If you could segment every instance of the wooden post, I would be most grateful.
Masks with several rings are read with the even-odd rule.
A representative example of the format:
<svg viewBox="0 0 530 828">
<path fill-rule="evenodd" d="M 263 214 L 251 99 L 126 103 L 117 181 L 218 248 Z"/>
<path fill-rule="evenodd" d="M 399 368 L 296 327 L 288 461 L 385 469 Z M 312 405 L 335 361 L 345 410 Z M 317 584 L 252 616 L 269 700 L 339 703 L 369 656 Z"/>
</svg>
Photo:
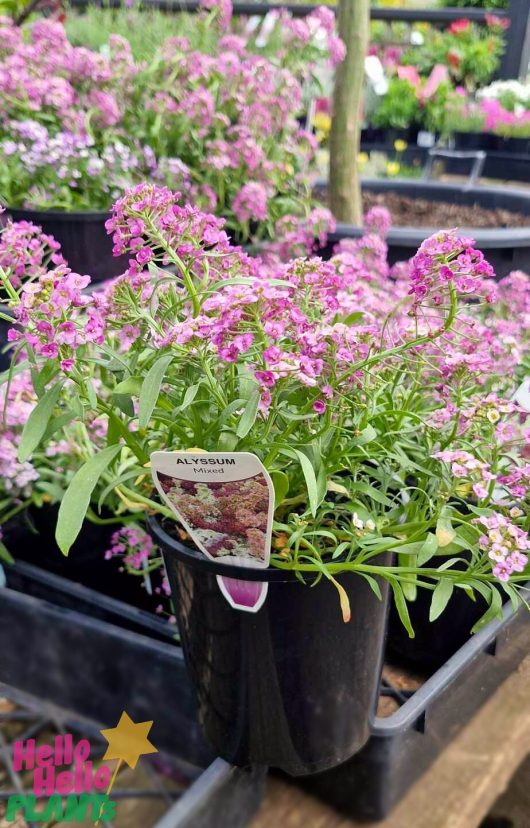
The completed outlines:
<svg viewBox="0 0 530 828">
<path fill-rule="evenodd" d="M 369 41 L 369 31 L 370 11 L 369 0 L 340 0 L 338 12 L 338 33 L 346 45 L 347 53 L 343 62 L 337 67 L 333 100 L 333 113 L 330 137 L 330 156 L 329 193 L 330 209 L 337 220 L 348 223 L 361 224 L 362 218 L 362 202 L 357 158 L 360 145 L 361 111 L 364 80 L 364 63 Z"/>
</svg>

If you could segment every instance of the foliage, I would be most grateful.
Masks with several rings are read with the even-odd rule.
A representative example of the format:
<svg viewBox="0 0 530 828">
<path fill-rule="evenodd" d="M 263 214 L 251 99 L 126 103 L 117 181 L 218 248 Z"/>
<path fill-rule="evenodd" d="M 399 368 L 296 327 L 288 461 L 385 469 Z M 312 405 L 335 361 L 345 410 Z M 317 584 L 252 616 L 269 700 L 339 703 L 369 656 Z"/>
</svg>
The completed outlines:
<svg viewBox="0 0 530 828">
<path fill-rule="evenodd" d="M 295 570 L 305 581 L 353 569 L 378 591 L 377 574 L 390 582 L 405 625 L 409 626 L 406 603 L 418 586 L 434 589 L 433 612 L 440 613 L 453 588 L 484 595 L 489 603 L 488 618 L 498 614 L 505 593 L 517 603 L 527 578 L 529 468 L 523 449 L 528 440 L 524 412 L 510 397 L 528 370 L 528 328 L 520 322 L 530 313 L 530 279 L 518 273 L 501 282 L 497 297 L 491 269 L 470 240 L 446 231 L 425 241 L 410 265 L 399 265 L 389 274 L 383 237 L 390 218 L 378 207 L 367 216 L 367 234 L 358 241 L 343 242 L 332 260 L 299 259 L 284 265 L 250 258 L 230 246 L 219 222 L 162 189 L 142 184 L 117 203 L 109 227 L 118 253 L 130 251 L 131 268 L 101 293 L 83 294 L 87 280 L 59 266 L 12 302 L 21 332 L 11 336 L 17 347 L 25 349 L 38 402 L 23 436 L 42 450 L 51 418 L 45 395 L 62 385 L 53 413 L 58 430 L 76 427 L 84 437 L 78 444 L 86 460 L 73 479 L 63 501 L 57 534 L 65 554 L 73 542 L 89 501 L 95 513 L 104 504 L 138 523 L 148 511 L 172 517 L 154 496 L 148 465 L 151 452 L 158 449 L 250 450 L 262 459 L 278 486 L 272 566 Z M 393 550 L 395 562 L 382 567 L 381 554 Z M 89 425 L 98 422 L 98 438 L 92 438 Z"/>
<path fill-rule="evenodd" d="M 464 8 L 470 7 L 471 8 L 496 9 L 507 9 L 509 4 L 509 0 L 459 0 L 458 6 Z M 454 6 L 454 0 L 440 0 L 440 5 L 445 6 Z"/>
<path fill-rule="evenodd" d="M 418 123 L 420 114 L 420 106 L 415 89 L 407 80 L 394 77 L 390 79 L 387 93 L 383 96 L 379 105 L 372 116 L 371 121 L 374 127 L 386 128 L 405 129 Z"/>
<path fill-rule="evenodd" d="M 403 54 L 401 63 L 416 66 L 422 75 L 428 75 L 438 63 L 447 66 L 455 83 L 463 84 L 469 91 L 489 81 L 498 67 L 505 47 L 502 26 L 499 18 L 494 18 L 488 26 L 484 27 L 463 19 L 452 23 L 447 30 L 428 29 L 423 46 L 419 49 L 413 46 Z"/>
<path fill-rule="evenodd" d="M 476 99 L 467 97 L 462 94 L 456 94 L 448 98 L 445 114 L 443 118 L 443 131 L 448 134 L 454 131 L 467 132 L 486 132 L 506 138 L 530 138 L 530 107 L 526 104 L 522 104 L 515 94 L 504 90 L 500 91 L 498 97 L 489 97 L 487 89 L 478 91 Z"/>
<path fill-rule="evenodd" d="M 226 217 L 231 230 L 239 241 L 275 235 L 275 224 L 287 216 L 307 217 L 311 209 L 311 185 L 314 166 L 314 140 L 300 128 L 296 117 L 303 107 L 302 79 L 330 58 L 334 62 L 343 56 L 343 46 L 333 33 L 334 15 L 323 7 L 301 22 L 281 13 L 271 21 L 268 30 L 250 28 L 240 35 L 230 33 L 230 7 L 217 6 L 196 16 L 189 37 L 166 38 L 147 63 L 135 61 L 127 40 L 114 34 L 100 53 L 70 43 L 61 24 L 41 19 L 26 32 L 6 23 L 3 27 L 0 54 L 0 80 L 2 123 L 0 127 L 0 196 L 8 205 L 67 210 L 106 210 L 130 185 L 146 179 L 178 188 L 195 202 Z"/>
</svg>

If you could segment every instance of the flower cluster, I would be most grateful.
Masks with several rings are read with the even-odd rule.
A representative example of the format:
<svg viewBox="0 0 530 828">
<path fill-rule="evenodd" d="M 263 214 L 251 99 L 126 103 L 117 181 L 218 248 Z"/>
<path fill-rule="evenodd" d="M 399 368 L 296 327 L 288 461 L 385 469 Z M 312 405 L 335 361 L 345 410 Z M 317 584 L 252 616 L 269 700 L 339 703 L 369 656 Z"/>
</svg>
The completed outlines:
<svg viewBox="0 0 530 828">
<path fill-rule="evenodd" d="M 503 485 L 513 498 L 524 499 L 530 490 L 530 464 L 526 464 L 521 467 L 516 467 L 511 470 L 509 474 L 501 475 L 498 479 L 499 483 Z"/>
<path fill-rule="evenodd" d="M 505 138 L 530 138 L 530 105 L 526 99 L 518 100 L 507 92 L 503 95 L 500 91 L 497 98 L 495 88 L 490 98 L 489 88 L 478 90 L 476 96 L 469 96 L 463 88 L 457 88 L 454 94 L 448 98 L 446 112 L 444 118 L 444 131 L 449 132 L 453 131 L 466 132 L 484 132 Z"/>
<path fill-rule="evenodd" d="M 73 357 L 77 348 L 84 343 L 91 342 L 102 343 L 102 325 L 92 308 L 87 308 L 87 314 L 78 325 L 79 311 L 89 305 L 89 298 L 81 292 L 90 282 L 90 277 L 74 273 L 65 266 L 61 266 L 40 276 L 37 280 L 23 285 L 19 303 L 14 310 L 17 321 L 21 327 L 27 327 L 31 322 L 31 330 L 23 334 L 18 327 L 9 329 L 8 338 L 12 343 L 23 341 L 24 345 L 33 348 L 36 354 L 49 358 L 60 358 L 62 370 L 69 371 L 74 365 Z"/>
<path fill-rule="evenodd" d="M 125 39 L 111 35 L 105 53 L 70 44 L 62 24 L 40 20 L 29 29 L 29 41 L 18 28 L 9 23 L 0 25 L 0 83 L 2 124 L 0 128 L 0 189 L 7 205 L 68 210 L 106 209 L 132 185 L 148 179 L 183 191 L 189 200 L 226 218 L 229 229 L 237 241 L 273 236 L 278 221 L 288 214 L 304 220 L 312 209 L 311 189 L 316 170 L 314 137 L 302 130 L 296 117 L 304 108 L 303 89 L 307 74 L 321 66 L 330 53 L 335 61 L 343 56 L 342 46 L 333 33 L 334 14 L 321 8 L 300 22 L 284 14 L 275 15 L 258 35 L 250 29 L 237 35 L 223 32 L 230 23 L 231 5 L 208 2 L 210 13 L 200 20 L 194 38 L 172 37 L 161 44 L 148 63 L 135 62 Z"/>
<path fill-rule="evenodd" d="M 134 141 L 127 143 L 116 138 L 97 145 L 93 137 L 68 131 L 60 131 L 52 134 L 47 127 L 29 119 L 8 124 L 9 137 L 0 142 L 0 155 L 2 162 L 0 173 L 0 185 L 3 197 L 10 206 L 22 206 L 32 208 L 91 209 L 106 209 L 109 203 L 123 192 L 124 182 L 129 183 L 149 177 L 165 177 L 165 169 L 160 170 L 151 149 Z"/>
<path fill-rule="evenodd" d="M 469 452 L 461 450 L 448 450 L 436 452 L 433 457 L 443 462 L 451 464 L 451 470 L 454 477 L 473 480 L 472 490 L 478 499 L 487 498 L 489 493 L 488 488 L 491 481 L 495 479 L 495 475 L 490 471 L 490 467 L 488 463 L 478 460 L 474 455 Z"/>
<path fill-rule="evenodd" d="M 65 386 L 53 414 L 66 421 L 80 408 L 97 433 L 86 437 L 97 453 L 102 445 L 116 450 L 94 492 L 94 510 L 106 502 L 121 515 L 133 511 L 135 523 L 149 510 L 171 517 L 171 511 L 155 497 L 146 466 L 154 450 L 253 451 L 269 470 L 277 495 L 271 564 L 316 573 L 350 570 L 385 577 L 396 591 L 415 577 L 435 582 L 442 577 L 466 586 L 480 580 L 481 589 L 499 590 L 507 567 L 515 590 L 525 578 L 510 546 L 502 561 L 489 557 L 490 546 L 480 545 L 475 515 L 495 509 L 516 531 L 516 545 L 525 537 L 526 511 L 511 514 L 514 497 L 520 507 L 527 474 L 525 412 L 511 398 L 521 380 L 515 376 L 530 354 L 530 337 L 522 323 L 530 308 L 527 276 L 515 273 L 499 284 L 496 301 L 491 268 L 470 240 L 450 230 L 427 239 L 411 262 L 388 267 L 386 239 L 388 216 L 380 209 L 367 215 L 365 236 L 341 242 L 329 260 L 313 257 L 281 262 L 270 256 L 252 258 L 231 244 L 222 222 L 163 187 L 143 183 L 118 200 L 107 226 L 117 254 L 129 254 L 129 270 L 100 292 L 82 293 L 86 281 L 60 266 L 41 276 L 22 292 L 17 314 L 21 347 L 28 344 L 50 387 Z M 168 477 L 166 492 L 211 554 L 262 554 L 265 514 L 263 491 L 179 484 Z M 371 559 L 385 550 L 423 549 L 426 539 L 438 565 L 472 546 L 473 565 L 423 568 L 382 567 Z M 131 566 L 154 568 L 156 559 L 136 534 L 115 536 L 116 554 L 133 555 Z M 510 289 L 518 290 L 517 301 L 510 305 Z"/>
<path fill-rule="evenodd" d="M 28 282 L 37 278 L 45 272 L 50 264 L 57 265 L 63 264 L 64 260 L 60 252 L 60 246 L 51 235 L 42 233 L 41 229 L 29 221 L 13 222 L 8 220 L 4 227 L 0 229 L 0 269 L 3 275 L 15 289 L 19 289 L 23 282 Z M 5 287 L 0 290 L 0 295 L 4 293 Z"/>
<path fill-rule="evenodd" d="M 368 88 L 364 108 L 365 121 L 369 127 L 398 129 L 421 128 L 436 132 L 446 132 L 450 123 L 446 111 L 451 109 L 453 100 L 473 92 L 492 78 L 499 64 L 505 45 L 502 19 L 489 15 L 486 26 L 477 25 L 465 18 L 455 21 L 445 30 L 418 25 L 411 30 L 398 24 L 394 26 L 380 22 L 373 24 L 373 40 L 367 61 Z"/>
<path fill-rule="evenodd" d="M 487 551 L 488 557 L 494 562 L 493 573 L 500 581 L 507 582 L 512 574 L 523 572 L 528 563 L 528 557 L 526 553 L 530 548 L 530 540 L 527 533 L 517 526 L 506 517 L 500 514 L 495 513 L 488 516 L 482 516 L 472 521 L 481 528 L 484 533 L 479 538 L 480 547 Z"/>
<path fill-rule="evenodd" d="M 156 549 L 151 537 L 145 530 L 136 526 L 124 526 L 112 534 L 109 548 L 105 553 L 105 559 L 108 560 L 117 556 L 122 556 L 128 566 L 136 570 L 140 570 L 144 568 L 154 553 Z"/>
<path fill-rule="evenodd" d="M 415 298 L 415 303 L 420 303 L 429 297 L 438 305 L 442 303 L 450 286 L 459 294 L 484 295 L 487 301 L 493 301 L 495 294 L 493 281 L 494 271 L 482 253 L 473 247 L 473 239 L 459 236 L 455 231 L 437 233 L 423 242 L 411 262 L 411 285 L 410 292 Z"/>
</svg>

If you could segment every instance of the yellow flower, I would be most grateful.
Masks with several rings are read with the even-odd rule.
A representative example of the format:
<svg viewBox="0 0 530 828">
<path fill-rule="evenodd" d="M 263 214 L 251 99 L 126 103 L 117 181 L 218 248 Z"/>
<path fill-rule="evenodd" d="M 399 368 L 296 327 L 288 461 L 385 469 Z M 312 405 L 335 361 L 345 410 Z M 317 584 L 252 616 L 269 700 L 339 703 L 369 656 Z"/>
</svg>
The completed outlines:
<svg viewBox="0 0 530 828">
<path fill-rule="evenodd" d="M 359 152 L 357 158 L 358 163 L 361 168 L 362 168 L 366 165 L 369 159 L 368 153 L 364 152 Z"/>
<path fill-rule="evenodd" d="M 400 171 L 400 164 L 395 161 L 388 161 L 386 165 L 386 171 L 389 176 L 393 177 L 398 175 Z"/>
<path fill-rule="evenodd" d="M 329 133 L 331 126 L 331 119 L 329 115 L 323 112 L 316 112 L 313 118 L 313 124 L 316 130 L 323 133 L 325 137 Z"/>
<path fill-rule="evenodd" d="M 406 150 L 408 145 L 406 141 L 402 139 L 397 139 L 394 143 L 394 148 L 397 152 L 401 153 L 405 151 Z"/>
</svg>

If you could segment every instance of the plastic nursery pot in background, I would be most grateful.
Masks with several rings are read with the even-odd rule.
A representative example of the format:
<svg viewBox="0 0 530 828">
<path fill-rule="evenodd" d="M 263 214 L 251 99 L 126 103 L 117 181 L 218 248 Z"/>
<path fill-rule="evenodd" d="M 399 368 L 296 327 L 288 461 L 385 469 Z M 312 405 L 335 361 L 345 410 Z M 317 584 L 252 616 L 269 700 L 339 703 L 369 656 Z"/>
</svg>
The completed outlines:
<svg viewBox="0 0 530 828">
<path fill-rule="evenodd" d="M 10 349 L 6 351 L 6 347 L 8 343 L 8 332 L 11 326 L 11 324 L 6 320 L 0 317 L 0 372 L 7 370 L 9 367 L 11 359 Z M 11 315 L 11 311 L 7 306 L 0 303 L 0 311 L 2 314 Z"/>
<path fill-rule="evenodd" d="M 414 668 L 430 672 L 439 668 L 471 638 L 471 629 L 488 608 L 483 596 L 477 595 L 475 601 L 471 600 L 462 589 L 455 590 L 444 613 L 433 622 L 428 621 L 432 592 L 424 589 L 419 589 L 415 601 L 408 604 L 411 621 L 415 633 L 414 639 L 410 639 L 399 618 L 395 606 L 391 606 L 387 642 L 387 652 L 389 656 L 400 663 L 405 663 Z"/>
<path fill-rule="evenodd" d="M 383 600 L 379 600 L 363 578 L 351 572 L 338 576 L 351 601 L 352 615 L 350 623 L 343 623 L 337 590 L 325 576 L 316 585 L 301 582 L 294 573 L 271 568 L 258 570 L 210 561 L 198 550 L 184 545 L 169 534 L 156 520 L 151 520 L 150 529 L 162 549 L 170 581 L 184 653 L 197 700 L 199 722 L 207 740 L 222 757 L 238 765 L 253 763 L 277 767 L 295 776 L 313 773 L 338 765 L 356 753 L 368 739 L 378 691 L 386 627 L 388 595 L 382 584 Z M 233 609 L 219 590 L 216 575 L 268 583 L 268 594 L 261 608 L 255 613 Z"/>
<path fill-rule="evenodd" d="M 20 515 L 4 527 L 4 540 L 16 561 L 24 561 L 45 571 L 59 576 L 141 609 L 153 612 L 160 603 L 160 596 L 148 593 L 142 577 L 124 573 L 121 557 L 105 560 L 105 552 L 111 545 L 111 535 L 120 524 L 98 525 L 85 519 L 79 535 L 67 556 L 63 555 L 55 542 L 55 529 L 57 521 L 58 506 L 45 506 L 41 508 L 30 508 L 27 515 Z M 110 517 L 109 513 L 102 517 Z"/>
<path fill-rule="evenodd" d="M 107 212 L 76 212 L 48 211 L 8 208 L 8 212 L 14 221 L 29 221 L 41 227 L 44 233 L 52 235 L 61 245 L 61 252 L 72 270 L 83 275 L 87 274 L 91 276 L 93 282 L 98 282 L 118 276 L 128 268 L 128 256 L 113 257 L 112 253 L 113 243 L 105 228 L 105 223 L 109 216 Z"/>
</svg>

